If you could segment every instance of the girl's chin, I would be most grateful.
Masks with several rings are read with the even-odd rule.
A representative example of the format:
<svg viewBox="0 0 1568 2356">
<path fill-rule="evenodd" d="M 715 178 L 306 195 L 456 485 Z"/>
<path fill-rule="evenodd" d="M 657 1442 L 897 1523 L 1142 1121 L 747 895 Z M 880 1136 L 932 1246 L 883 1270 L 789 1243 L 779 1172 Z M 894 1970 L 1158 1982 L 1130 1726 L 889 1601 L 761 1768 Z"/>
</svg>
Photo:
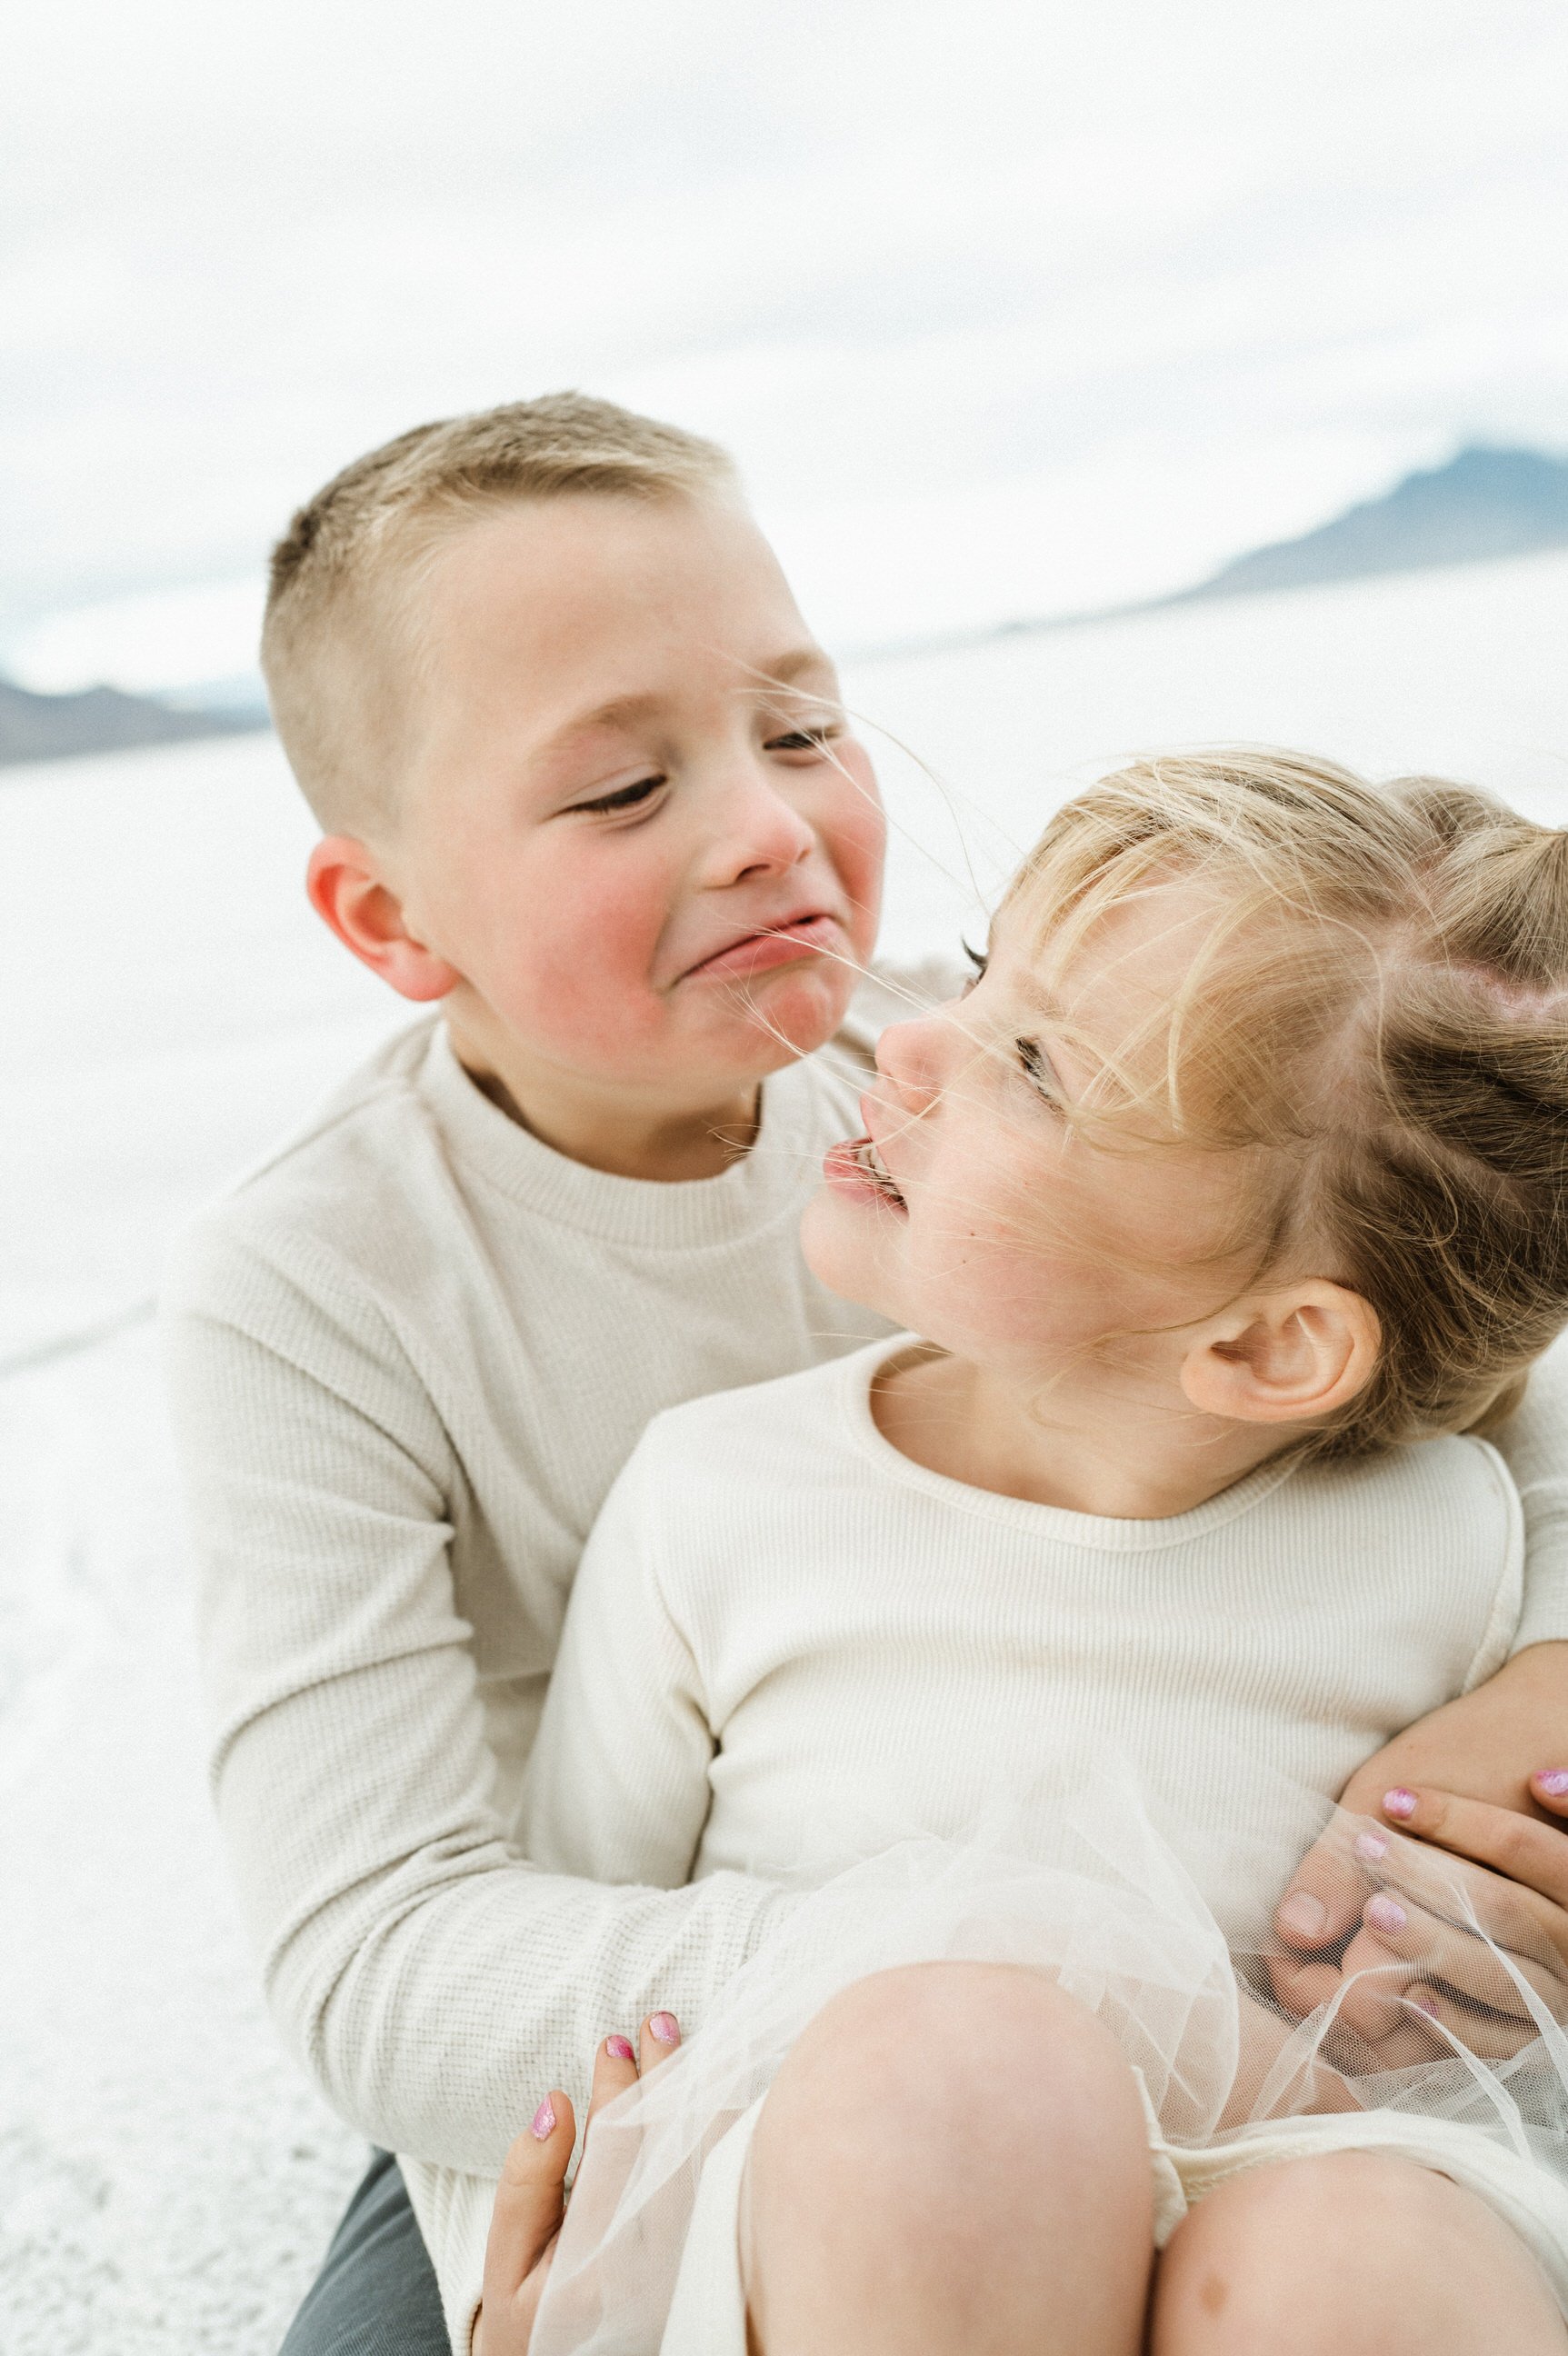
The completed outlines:
<svg viewBox="0 0 1568 2356">
<path fill-rule="evenodd" d="M 865 1248 L 865 1237 L 856 1210 L 838 1198 L 832 1187 L 824 1183 L 811 1199 L 801 1219 L 801 1248 L 808 1267 L 820 1282 L 837 1297 L 886 1317 L 896 1326 L 903 1322 L 898 1307 L 889 1297 L 886 1277 Z"/>
</svg>

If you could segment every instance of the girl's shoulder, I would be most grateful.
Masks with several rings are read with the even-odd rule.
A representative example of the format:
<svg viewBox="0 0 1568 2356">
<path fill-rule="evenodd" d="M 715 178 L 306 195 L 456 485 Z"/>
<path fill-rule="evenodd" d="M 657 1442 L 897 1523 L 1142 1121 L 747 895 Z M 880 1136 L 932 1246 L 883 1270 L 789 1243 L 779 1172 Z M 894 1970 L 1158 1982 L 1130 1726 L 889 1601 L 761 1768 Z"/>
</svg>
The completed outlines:
<svg viewBox="0 0 1568 2356">
<path fill-rule="evenodd" d="M 1297 1469 L 1278 1494 L 1283 1510 L 1326 1514 L 1375 1512 L 1380 1518 L 1412 1515 L 1423 1529 L 1437 1521 L 1501 1534 L 1519 1515 L 1519 1494 L 1503 1457 L 1490 1442 L 1471 1434 L 1454 1434 L 1413 1441 L 1365 1457 L 1314 1462 Z"/>
<path fill-rule="evenodd" d="M 732 1473 L 756 1482 L 761 1471 L 798 1458 L 816 1466 L 839 1452 L 865 1408 L 873 1371 L 895 1346 L 907 1345 L 908 1337 L 882 1338 L 809 1368 L 753 1384 L 707 1394 L 660 1412 L 649 1424 L 631 1460 L 644 1471 L 667 1479 L 671 1472 Z"/>
</svg>

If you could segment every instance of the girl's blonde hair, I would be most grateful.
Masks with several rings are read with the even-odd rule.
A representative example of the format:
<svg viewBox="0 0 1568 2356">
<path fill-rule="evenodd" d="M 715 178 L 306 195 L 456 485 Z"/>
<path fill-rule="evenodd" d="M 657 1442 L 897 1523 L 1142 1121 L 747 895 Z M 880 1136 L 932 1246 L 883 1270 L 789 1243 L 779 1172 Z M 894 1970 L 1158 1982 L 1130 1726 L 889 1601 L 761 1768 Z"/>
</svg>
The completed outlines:
<svg viewBox="0 0 1568 2356">
<path fill-rule="evenodd" d="M 1111 909 L 1177 881 L 1208 890 L 1213 916 L 1150 1057 L 1149 1040 L 1120 1042 L 1075 1119 L 1114 1139 L 1255 1150 L 1262 1183 L 1238 1208 L 1239 1233 L 1256 1248 L 1258 1269 L 1331 1275 L 1363 1293 L 1382 1323 L 1382 1350 L 1371 1384 L 1308 1448 L 1315 1454 L 1362 1452 L 1428 1432 L 1490 1429 L 1516 1406 L 1528 1367 L 1568 1321 L 1568 834 L 1530 822 L 1476 788 L 1420 776 L 1376 787 L 1335 765 L 1286 752 L 1248 749 L 1144 760 L 1108 777 L 1059 811 L 1013 885 L 1009 900 L 1037 926 L 1043 958 L 1058 971 Z"/>
</svg>

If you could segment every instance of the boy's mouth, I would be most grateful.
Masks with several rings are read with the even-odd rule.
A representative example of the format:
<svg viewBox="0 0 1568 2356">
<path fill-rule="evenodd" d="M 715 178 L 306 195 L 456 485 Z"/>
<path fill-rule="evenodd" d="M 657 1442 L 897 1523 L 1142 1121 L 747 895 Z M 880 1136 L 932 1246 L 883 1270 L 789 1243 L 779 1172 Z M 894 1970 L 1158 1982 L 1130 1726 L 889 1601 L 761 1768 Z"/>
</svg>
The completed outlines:
<svg viewBox="0 0 1568 2356">
<path fill-rule="evenodd" d="M 744 980 L 779 966 L 825 954 L 845 957 L 848 953 L 848 941 L 838 920 L 826 911 L 810 911 L 740 936 L 687 969 L 681 979 L 707 978 Z"/>
</svg>

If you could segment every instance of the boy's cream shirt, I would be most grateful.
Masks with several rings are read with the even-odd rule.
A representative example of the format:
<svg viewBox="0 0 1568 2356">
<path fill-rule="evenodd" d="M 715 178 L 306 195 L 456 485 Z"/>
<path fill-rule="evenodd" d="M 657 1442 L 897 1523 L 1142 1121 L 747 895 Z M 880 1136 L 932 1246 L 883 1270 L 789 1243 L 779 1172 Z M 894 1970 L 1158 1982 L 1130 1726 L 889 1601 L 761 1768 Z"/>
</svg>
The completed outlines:
<svg viewBox="0 0 1568 2356">
<path fill-rule="evenodd" d="M 392 1039 L 289 1145 L 200 1218 L 175 1249 L 165 1290 L 166 1353 L 195 1544 L 199 1643 L 212 1726 L 214 1794 L 243 1911 L 279 2029 L 343 2116 L 387 2147 L 491 2173 L 545 2083 L 575 2083 L 598 2036 L 660 2006 L 692 2008 L 750 1952 L 775 1902 L 767 1890 L 732 1876 L 690 1894 L 606 1890 L 535 1872 L 507 1838 L 573 1576 L 600 1502 L 652 1414 L 696 1395 L 816 1364 L 887 1328 L 818 1286 L 800 1258 L 797 1227 L 828 1145 L 856 1130 L 875 1031 L 900 1001 L 869 984 L 838 1042 L 765 1082 L 760 1136 L 750 1154 L 711 1180 L 663 1185 L 599 1173 L 555 1154 L 496 1108 L 458 1066 L 439 1020 Z"/>
</svg>

